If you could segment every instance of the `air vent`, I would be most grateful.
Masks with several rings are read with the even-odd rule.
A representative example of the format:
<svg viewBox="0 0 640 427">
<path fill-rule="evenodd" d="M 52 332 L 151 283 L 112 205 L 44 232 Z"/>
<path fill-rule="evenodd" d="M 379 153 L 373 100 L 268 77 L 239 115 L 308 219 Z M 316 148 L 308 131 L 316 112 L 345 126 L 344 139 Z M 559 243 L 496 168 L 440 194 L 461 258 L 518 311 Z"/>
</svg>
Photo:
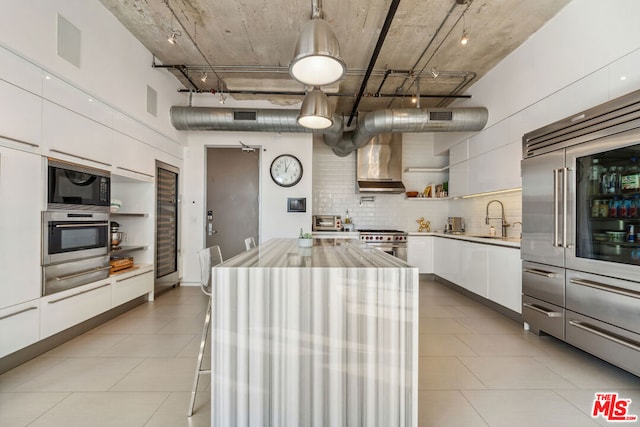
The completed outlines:
<svg viewBox="0 0 640 427">
<path fill-rule="evenodd" d="M 256 111 L 234 111 L 233 115 L 234 117 L 234 121 L 256 121 L 257 113 Z"/>
<path fill-rule="evenodd" d="M 429 114 L 429 120 L 432 121 L 452 121 L 452 117 L 453 113 L 452 111 L 430 111 Z"/>
</svg>

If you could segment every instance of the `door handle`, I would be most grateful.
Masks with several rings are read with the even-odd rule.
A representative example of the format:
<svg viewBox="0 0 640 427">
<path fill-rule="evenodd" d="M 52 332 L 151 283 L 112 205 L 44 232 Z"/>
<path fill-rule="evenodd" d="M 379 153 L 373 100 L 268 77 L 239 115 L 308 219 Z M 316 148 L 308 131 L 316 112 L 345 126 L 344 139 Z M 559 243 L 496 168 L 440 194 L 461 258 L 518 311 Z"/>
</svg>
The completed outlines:
<svg viewBox="0 0 640 427">
<path fill-rule="evenodd" d="M 567 219 L 569 206 L 568 203 L 568 177 L 569 173 L 572 169 L 566 166 L 563 173 L 563 236 L 562 247 L 570 249 L 574 246 L 567 243 Z"/>
<path fill-rule="evenodd" d="M 212 223 L 208 223 L 207 226 L 207 234 L 210 236 L 216 234 L 217 234 L 217 230 L 215 230 L 213 229 L 213 225 Z"/>
<path fill-rule="evenodd" d="M 57 277 L 54 279 L 58 281 L 65 280 L 78 277 L 85 275 L 111 269 L 111 268 L 110 264 L 109 266 L 101 267 L 88 270 L 68 275 Z"/>
<path fill-rule="evenodd" d="M 522 270 L 527 273 L 533 274 L 549 278 L 553 278 L 557 275 L 554 273 L 535 269 L 525 268 Z"/>
<path fill-rule="evenodd" d="M 533 304 L 525 303 L 523 303 L 523 306 L 539 313 L 552 318 L 562 317 L 562 313 L 544 309 Z"/>
<path fill-rule="evenodd" d="M 554 177 L 554 218 L 553 216 L 554 224 L 554 228 L 553 241 L 552 245 L 555 247 L 562 247 L 558 242 L 559 232 L 558 222 L 559 218 L 559 195 L 560 191 L 559 186 L 559 176 L 561 169 L 553 169 Z"/>
</svg>

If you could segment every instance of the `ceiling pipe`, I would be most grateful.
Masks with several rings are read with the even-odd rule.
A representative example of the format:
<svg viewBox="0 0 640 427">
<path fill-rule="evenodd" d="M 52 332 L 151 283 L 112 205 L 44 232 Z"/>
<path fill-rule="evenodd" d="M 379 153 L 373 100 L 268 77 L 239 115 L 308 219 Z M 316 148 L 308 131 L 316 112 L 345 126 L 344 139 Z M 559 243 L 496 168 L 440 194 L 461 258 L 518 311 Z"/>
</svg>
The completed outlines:
<svg viewBox="0 0 640 427">
<path fill-rule="evenodd" d="M 300 96 L 305 96 L 306 92 L 302 91 L 271 91 L 249 90 L 225 90 L 224 92 L 228 94 L 260 95 Z M 440 95 L 420 94 L 420 98 L 441 98 L 464 99 L 470 99 L 471 95 L 454 95 L 446 94 Z M 210 93 L 214 94 L 219 92 L 215 90 L 191 89 L 178 89 L 178 92 L 183 93 Z M 325 93 L 326 96 L 331 97 L 345 97 L 352 98 L 356 95 L 352 93 Z M 398 94 L 388 93 L 377 93 L 373 95 L 362 95 L 365 97 L 380 97 L 378 98 L 394 97 Z"/>
<path fill-rule="evenodd" d="M 323 135 L 324 143 L 331 147 L 336 155 L 344 156 L 368 144 L 374 136 L 383 133 L 477 131 L 483 129 L 488 119 L 488 110 L 482 106 L 473 108 L 442 108 L 382 110 L 368 113 L 359 121 L 354 131 L 344 132 L 343 117 L 333 113 L 333 125 L 326 129 L 315 131 L 315 133 Z M 223 108 L 172 106 L 170 112 L 172 126 L 178 130 L 193 130 L 286 132 L 310 133 L 311 130 L 299 125 L 296 120 L 299 113 L 297 110 L 273 109 L 227 109 Z"/>
<path fill-rule="evenodd" d="M 392 0 L 387 16 L 384 23 L 373 53 L 368 66 L 359 91 L 346 125 L 350 126 L 355 115 L 361 99 L 363 95 L 370 76 L 378 57 L 380 51 L 385 40 L 390 26 L 399 4 L 401 0 Z"/>
<path fill-rule="evenodd" d="M 192 85 L 193 89 L 198 90 L 198 86 L 193 82 L 188 74 L 188 70 L 185 66 L 177 65 L 166 65 L 156 64 L 155 61 L 151 64 L 153 68 L 161 68 L 178 70 L 188 82 Z"/>
</svg>

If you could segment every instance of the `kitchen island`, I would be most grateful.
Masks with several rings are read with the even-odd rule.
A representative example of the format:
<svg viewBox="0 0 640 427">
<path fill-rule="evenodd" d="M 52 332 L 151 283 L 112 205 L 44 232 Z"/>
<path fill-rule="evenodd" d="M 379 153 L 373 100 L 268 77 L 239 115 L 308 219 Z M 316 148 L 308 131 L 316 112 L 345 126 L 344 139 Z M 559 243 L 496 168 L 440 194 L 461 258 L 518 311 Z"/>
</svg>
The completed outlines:
<svg viewBox="0 0 640 427">
<path fill-rule="evenodd" d="M 418 269 L 377 249 L 365 248 L 356 240 L 314 239 L 312 248 L 298 248 L 297 239 L 272 239 L 213 268 L 212 367 L 212 425 L 272 426 L 417 426 L 418 356 Z"/>
</svg>

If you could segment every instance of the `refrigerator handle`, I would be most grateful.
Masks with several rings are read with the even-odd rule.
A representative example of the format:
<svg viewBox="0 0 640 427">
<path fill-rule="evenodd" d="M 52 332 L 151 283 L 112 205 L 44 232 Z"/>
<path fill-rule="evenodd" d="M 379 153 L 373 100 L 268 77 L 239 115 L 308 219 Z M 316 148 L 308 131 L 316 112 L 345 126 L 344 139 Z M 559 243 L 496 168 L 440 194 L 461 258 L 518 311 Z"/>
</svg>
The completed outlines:
<svg viewBox="0 0 640 427">
<path fill-rule="evenodd" d="M 554 177 L 554 223 L 553 246 L 556 247 L 561 247 L 561 244 L 558 243 L 559 231 L 558 223 L 559 219 L 559 195 L 560 191 L 559 186 L 559 175 L 562 169 L 553 169 Z"/>
<path fill-rule="evenodd" d="M 563 230 L 563 234 L 562 247 L 567 248 L 571 248 L 574 246 L 568 243 L 567 234 L 567 226 L 568 208 L 569 210 L 568 201 L 568 178 L 569 172 L 573 169 L 566 167 L 563 172 Z"/>
</svg>

